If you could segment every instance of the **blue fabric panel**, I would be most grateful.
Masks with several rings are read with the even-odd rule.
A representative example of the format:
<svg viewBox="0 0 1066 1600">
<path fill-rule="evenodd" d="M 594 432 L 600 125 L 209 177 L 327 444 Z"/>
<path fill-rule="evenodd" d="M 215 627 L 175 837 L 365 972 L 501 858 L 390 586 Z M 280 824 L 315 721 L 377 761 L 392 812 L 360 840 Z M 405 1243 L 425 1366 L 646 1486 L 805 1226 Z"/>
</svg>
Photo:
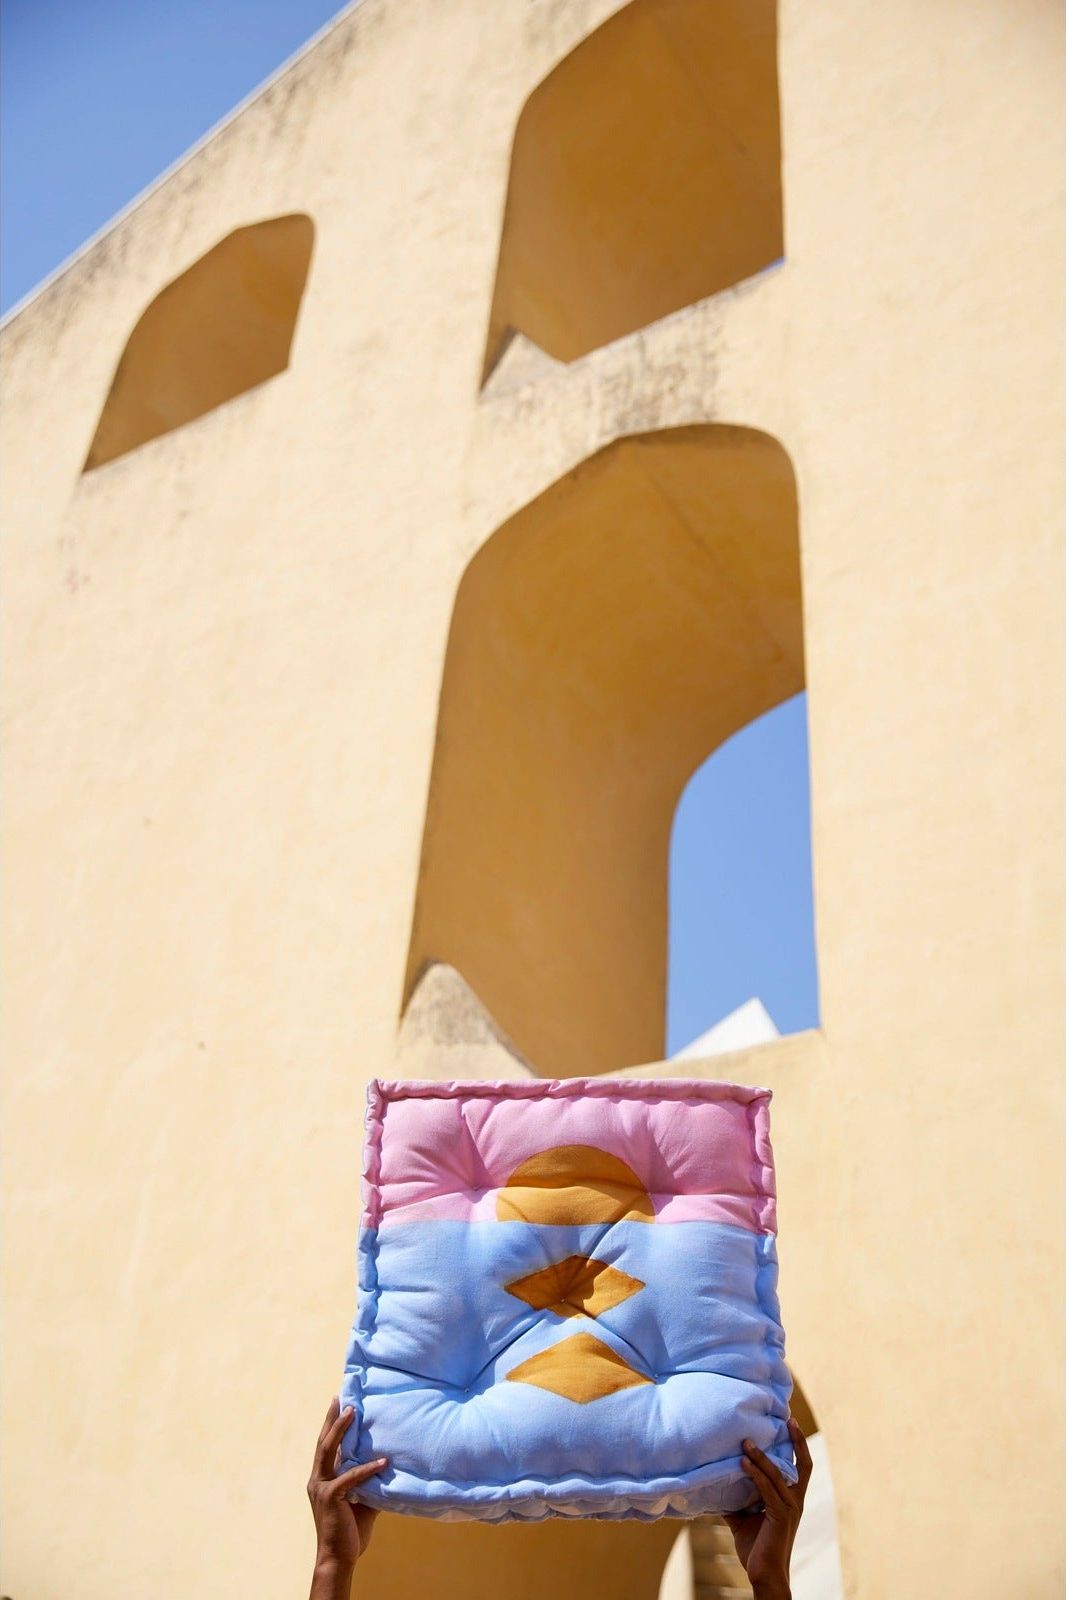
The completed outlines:
<svg viewBox="0 0 1066 1600">
<path fill-rule="evenodd" d="M 738 1509 L 754 1499 L 753 1485 L 741 1467 L 740 1442 L 751 1436 L 794 1481 L 792 1450 L 786 1429 L 790 1380 L 783 1361 L 774 1237 L 721 1223 L 690 1221 L 665 1226 L 629 1221 L 573 1227 L 519 1223 L 426 1220 L 365 1229 L 360 1239 L 360 1309 L 349 1347 L 341 1401 L 357 1409 L 341 1453 L 345 1465 L 387 1454 L 390 1465 L 359 1493 L 370 1504 L 431 1515 L 537 1519 L 550 1514 L 642 1518 Z M 592 1336 L 648 1382 L 580 1402 L 507 1376 L 515 1367 L 579 1333 Z M 571 1256 L 594 1258 L 641 1282 L 642 1288 L 594 1316 L 565 1316 L 528 1306 L 505 1287 Z"/>
</svg>

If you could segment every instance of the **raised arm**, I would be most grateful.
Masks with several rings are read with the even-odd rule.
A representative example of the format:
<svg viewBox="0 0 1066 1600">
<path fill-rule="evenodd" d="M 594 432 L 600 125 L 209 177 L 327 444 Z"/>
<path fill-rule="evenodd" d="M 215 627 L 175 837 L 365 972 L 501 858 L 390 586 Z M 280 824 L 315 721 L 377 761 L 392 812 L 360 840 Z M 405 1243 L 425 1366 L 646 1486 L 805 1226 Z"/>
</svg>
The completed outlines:
<svg viewBox="0 0 1066 1600">
<path fill-rule="evenodd" d="M 338 1474 L 336 1470 L 338 1449 L 355 1415 L 350 1407 L 340 1411 L 338 1398 L 331 1401 L 317 1442 L 311 1474 L 307 1487 L 317 1533 L 317 1552 L 309 1600 L 349 1600 L 354 1569 L 369 1542 L 377 1512 L 347 1498 L 348 1491 L 367 1481 L 385 1466 L 387 1458 L 380 1458 Z"/>
<path fill-rule="evenodd" d="M 788 1427 L 794 1448 L 799 1476 L 796 1485 L 789 1485 L 774 1463 L 748 1439 L 744 1441 L 744 1469 L 757 1485 L 762 1501 L 761 1509 L 726 1516 L 725 1520 L 732 1532 L 738 1557 L 752 1585 L 754 1600 L 791 1600 L 790 1563 L 792 1550 L 812 1469 L 812 1461 L 805 1437 L 794 1417 L 789 1419 Z"/>
</svg>

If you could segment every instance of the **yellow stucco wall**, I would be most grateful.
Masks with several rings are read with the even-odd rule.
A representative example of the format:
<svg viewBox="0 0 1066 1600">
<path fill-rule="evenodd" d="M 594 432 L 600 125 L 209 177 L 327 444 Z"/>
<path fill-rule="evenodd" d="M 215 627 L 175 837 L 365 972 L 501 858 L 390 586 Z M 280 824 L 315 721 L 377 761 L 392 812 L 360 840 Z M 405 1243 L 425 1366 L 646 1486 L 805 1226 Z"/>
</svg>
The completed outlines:
<svg viewBox="0 0 1066 1600">
<path fill-rule="evenodd" d="M 408 974 L 409 987 L 429 960 L 453 963 L 524 1057 L 548 1076 L 581 1075 L 661 1058 L 665 1050 L 667 925 L 666 884 L 671 822 L 685 782 L 709 750 L 803 686 L 803 640 L 796 488 L 788 455 L 766 434 L 714 424 L 625 436 L 546 489 L 495 533 L 468 565 L 456 598 L 445 663 Z"/>
<path fill-rule="evenodd" d="M 781 0 L 778 21 L 785 263 L 564 365 L 515 337 L 481 390 L 514 131 L 528 96 L 618 6 L 609 0 L 366 0 L 8 322 L 3 336 L 4 1090 L 3 1587 L 18 1600 L 301 1594 L 310 1571 L 311 1529 L 302 1490 L 318 1419 L 337 1381 L 351 1308 L 363 1088 L 369 1076 L 452 1069 L 454 1052 L 423 1044 L 408 1058 L 397 1028 L 406 991 L 446 647 L 461 575 L 492 535 L 588 458 L 630 435 L 722 424 L 777 439 L 796 474 L 822 1027 L 707 1066 L 776 1089 L 783 1304 L 791 1356 L 830 1443 L 850 1600 L 1052 1598 L 1062 1591 L 1062 1301 L 1048 1246 L 1061 1256 L 1064 718 L 1062 16 L 1051 0 L 935 5 L 926 0 Z M 314 222 L 314 251 L 286 372 L 197 420 L 81 475 L 117 363 L 138 317 L 168 284 L 238 227 L 296 213 Z M 470 1600 L 544 1586 L 590 1599 L 590 1571 L 653 1586 L 667 1538 L 600 1529 L 491 1533 L 382 1520 L 372 1574 L 403 1558 L 396 1594 L 415 1594 L 420 1552 Z"/>
</svg>

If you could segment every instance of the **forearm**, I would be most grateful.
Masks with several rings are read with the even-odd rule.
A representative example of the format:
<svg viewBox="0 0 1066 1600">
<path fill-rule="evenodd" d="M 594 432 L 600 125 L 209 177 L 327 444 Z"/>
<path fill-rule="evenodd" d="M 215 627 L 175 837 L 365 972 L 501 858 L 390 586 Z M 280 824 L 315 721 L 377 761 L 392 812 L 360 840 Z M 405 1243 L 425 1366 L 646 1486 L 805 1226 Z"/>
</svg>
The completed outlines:
<svg viewBox="0 0 1066 1600">
<path fill-rule="evenodd" d="M 334 1558 L 320 1557 L 316 1562 L 310 1593 L 309 1600 L 350 1600 L 353 1571 L 353 1567 Z"/>
<path fill-rule="evenodd" d="M 780 1581 L 766 1582 L 756 1584 L 753 1589 L 753 1600 L 792 1600 L 792 1593 L 789 1581 L 785 1579 Z"/>
</svg>

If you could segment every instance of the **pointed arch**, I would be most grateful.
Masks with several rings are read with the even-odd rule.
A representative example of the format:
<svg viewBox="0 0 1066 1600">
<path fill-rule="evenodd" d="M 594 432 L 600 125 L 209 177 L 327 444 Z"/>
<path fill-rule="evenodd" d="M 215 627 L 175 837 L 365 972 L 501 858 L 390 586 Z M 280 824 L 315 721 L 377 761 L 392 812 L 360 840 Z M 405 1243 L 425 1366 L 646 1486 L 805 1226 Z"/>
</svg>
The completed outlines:
<svg viewBox="0 0 1066 1600">
<path fill-rule="evenodd" d="M 565 362 L 752 275 L 782 257 L 783 235 L 775 0 L 632 0 L 578 45 L 532 92 L 516 126 L 483 375 L 487 379 L 513 332 L 520 331 L 550 355 Z"/>
<path fill-rule="evenodd" d="M 447 648 L 405 998 L 428 960 L 454 965 L 522 1055 L 549 1076 L 602 1071 L 663 1057 L 668 855 L 672 817 L 684 783 L 701 760 L 730 734 L 804 685 L 796 491 L 789 456 L 775 439 L 752 429 L 708 424 L 625 437 L 583 462 L 499 528 L 471 561 L 459 586 Z"/>
<path fill-rule="evenodd" d="M 132 331 L 117 366 L 83 470 L 87 472 L 192 421 L 286 369 L 309 267 L 315 226 L 306 214 L 291 214 L 235 229 L 167 286 L 149 304 Z"/>
</svg>

